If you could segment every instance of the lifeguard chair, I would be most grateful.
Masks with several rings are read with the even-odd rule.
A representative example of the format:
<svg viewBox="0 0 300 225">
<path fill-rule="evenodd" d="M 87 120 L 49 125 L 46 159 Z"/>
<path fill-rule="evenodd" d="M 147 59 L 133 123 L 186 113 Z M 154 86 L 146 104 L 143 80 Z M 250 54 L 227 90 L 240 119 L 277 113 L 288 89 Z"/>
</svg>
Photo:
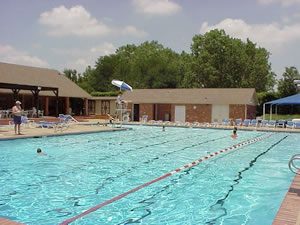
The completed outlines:
<svg viewBox="0 0 300 225">
<path fill-rule="evenodd" d="M 121 94 L 121 92 L 118 96 L 116 103 L 116 117 L 121 124 L 124 122 L 129 122 L 130 118 L 130 111 L 128 108 L 128 103 L 122 99 Z M 132 91 L 132 87 L 124 82 L 119 80 L 112 80 L 112 84 L 120 88 L 120 92 L 125 91 Z"/>
</svg>

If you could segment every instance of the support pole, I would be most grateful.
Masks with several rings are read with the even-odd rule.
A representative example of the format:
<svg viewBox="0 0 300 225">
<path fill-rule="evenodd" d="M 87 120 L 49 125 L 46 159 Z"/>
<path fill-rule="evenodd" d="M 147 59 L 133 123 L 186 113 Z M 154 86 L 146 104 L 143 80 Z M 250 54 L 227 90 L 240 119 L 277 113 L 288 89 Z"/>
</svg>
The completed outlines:
<svg viewBox="0 0 300 225">
<path fill-rule="evenodd" d="M 264 102 L 263 107 L 263 120 L 265 120 L 265 108 L 266 104 Z"/>
<path fill-rule="evenodd" d="M 34 99 L 34 104 L 36 108 L 37 112 L 37 119 L 39 116 L 39 94 L 40 90 L 37 86 L 37 89 L 33 90 L 30 91 L 32 92 Z"/>
<path fill-rule="evenodd" d="M 58 118 L 59 112 L 58 108 L 59 104 L 59 89 L 58 88 L 55 90 L 53 90 L 54 95 L 55 93 L 56 99 L 56 115 Z"/>
<path fill-rule="evenodd" d="M 272 112 L 273 110 L 272 105 L 271 103 L 270 110 L 270 118 L 268 119 L 272 120 Z"/>
<path fill-rule="evenodd" d="M 18 97 L 20 89 L 14 89 L 16 88 L 12 89 L 13 93 L 14 102 L 15 101 L 19 100 Z"/>
<path fill-rule="evenodd" d="M 45 98 L 45 115 L 48 116 L 49 114 L 49 98 L 47 95 Z"/>
</svg>

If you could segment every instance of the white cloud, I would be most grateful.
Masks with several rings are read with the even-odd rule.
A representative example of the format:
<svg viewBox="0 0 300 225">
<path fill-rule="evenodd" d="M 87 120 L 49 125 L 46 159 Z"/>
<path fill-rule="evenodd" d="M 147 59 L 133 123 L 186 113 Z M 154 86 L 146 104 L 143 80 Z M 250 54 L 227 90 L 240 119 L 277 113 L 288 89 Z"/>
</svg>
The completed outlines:
<svg viewBox="0 0 300 225">
<path fill-rule="evenodd" d="M 136 27 L 132 26 L 128 25 L 130 26 L 127 26 L 119 31 L 121 32 L 120 33 L 123 35 L 127 35 L 136 37 L 140 37 L 141 38 L 147 36 L 147 33 L 145 31 L 137 29 Z"/>
<path fill-rule="evenodd" d="M 79 5 L 72 7 L 69 9 L 64 6 L 54 8 L 50 11 L 45 12 L 41 14 L 38 22 L 50 30 L 46 33 L 51 36 L 58 37 L 68 36 L 89 37 L 97 37 L 106 35 L 110 34 L 119 35 L 127 35 L 136 37 L 140 38 L 146 36 L 147 34 L 146 32 L 137 28 L 133 26 L 125 26 L 125 28 L 109 27 L 105 24 L 92 17 L 90 13 L 82 6 Z"/>
<path fill-rule="evenodd" d="M 285 7 L 297 4 L 300 4 L 300 0 L 259 0 L 257 1 L 261 4 L 267 5 L 277 3 L 277 4 L 281 4 L 283 6 L 287 6 Z"/>
<path fill-rule="evenodd" d="M 138 12 L 151 15 L 169 15 L 174 14 L 181 10 L 181 6 L 178 4 L 169 0 L 132 0 L 133 4 L 137 10 Z"/>
<path fill-rule="evenodd" d="M 25 65 L 29 66 L 44 67 L 49 67 L 49 64 L 45 61 L 35 56 L 32 56 L 25 52 L 17 50 L 13 47 L 9 45 L 1 45 L 0 43 L 0 61 L 10 63 Z"/>
<path fill-rule="evenodd" d="M 73 61 L 70 61 L 65 64 L 63 69 L 67 68 L 68 69 L 74 69 L 79 73 L 83 73 L 89 64 L 90 65 L 92 66 L 88 60 L 84 58 L 79 58 Z"/>
<path fill-rule="evenodd" d="M 69 60 L 65 64 L 61 65 L 61 71 L 65 68 L 76 69 L 79 73 L 83 73 L 87 67 L 89 65 L 93 67 L 95 65 L 95 61 L 101 56 L 112 54 L 115 52 L 116 48 L 113 44 L 108 42 L 104 42 L 104 43 L 92 47 L 88 49 L 52 49 L 53 52 L 59 55 L 63 56 L 67 56 Z"/>
<path fill-rule="evenodd" d="M 94 18 L 90 14 L 83 6 L 78 5 L 68 9 L 64 6 L 59 6 L 61 7 L 54 8 L 50 11 L 44 12 L 40 15 L 39 22 L 43 25 L 49 28 L 48 34 L 52 36 L 65 36 L 69 35 L 82 36 L 102 36 L 107 34 L 112 30 L 108 26 Z"/>
<path fill-rule="evenodd" d="M 202 25 L 200 31 L 202 34 L 214 29 L 224 29 L 226 33 L 231 36 L 245 40 L 248 38 L 252 41 L 257 43 L 261 46 L 266 48 L 269 50 L 277 50 L 281 49 L 284 45 L 288 44 L 293 41 L 300 41 L 300 23 L 297 23 L 289 25 L 281 25 L 277 23 L 265 24 L 248 24 L 244 21 L 240 19 L 232 19 L 228 18 L 215 25 L 209 25 L 206 21 Z"/>
<path fill-rule="evenodd" d="M 90 52 L 95 53 L 98 55 L 106 55 L 113 54 L 115 52 L 116 48 L 112 43 L 106 43 L 108 42 L 104 43 L 100 45 L 93 47 L 90 49 Z"/>
</svg>

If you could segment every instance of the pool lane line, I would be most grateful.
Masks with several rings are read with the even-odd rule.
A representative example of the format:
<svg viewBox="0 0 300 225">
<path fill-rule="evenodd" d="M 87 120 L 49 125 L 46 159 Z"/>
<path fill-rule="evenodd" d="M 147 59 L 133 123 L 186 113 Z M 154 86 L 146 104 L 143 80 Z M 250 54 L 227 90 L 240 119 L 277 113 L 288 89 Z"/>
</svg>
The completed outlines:
<svg viewBox="0 0 300 225">
<path fill-rule="evenodd" d="M 158 156 L 155 156 L 147 160 L 142 162 L 143 164 L 147 164 L 151 163 L 156 160 L 157 160 L 161 157 L 164 157 L 172 154 L 181 151 L 199 146 L 203 144 L 204 144 L 222 139 L 227 138 L 228 138 L 228 135 L 224 136 L 222 136 L 217 138 L 211 139 L 201 142 L 196 143 L 186 147 L 178 149 L 174 151 L 168 152 Z M 114 176 L 112 176 L 105 178 L 101 185 L 97 188 L 96 189 L 96 194 L 98 194 L 100 189 L 101 188 L 102 188 L 106 185 L 106 181 L 110 181 L 113 180 L 114 182 L 114 179 L 119 178 L 136 169 L 140 166 L 139 165 L 135 165 L 135 166 L 129 168 L 125 171 L 123 171 L 120 173 Z"/>
<path fill-rule="evenodd" d="M 205 223 L 207 225 L 211 225 L 215 224 L 217 220 L 227 215 L 227 211 L 225 207 L 223 207 L 224 204 L 226 200 L 230 195 L 230 193 L 234 191 L 234 187 L 239 184 L 243 177 L 242 174 L 246 171 L 247 171 L 253 167 L 259 158 L 267 153 L 272 149 L 275 147 L 288 137 L 288 135 L 286 135 L 278 141 L 273 144 L 268 148 L 264 151 L 260 153 L 250 161 L 249 166 L 246 167 L 240 171 L 238 171 L 237 175 L 234 177 L 238 177 L 232 181 L 235 182 L 232 184 L 227 192 L 223 198 L 217 200 L 216 203 L 210 206 L 210 208 L 212 211 L 214 207 L 219 206 L 221 207 L 217 209 L 220 211 L 220 209 L 224 212 L 223 214 L 216 217 Z"/>
<path fill-rule="evenodd" d="M 139 190 L 159 181 L 167 178 L 175 174 L 187 169 L 194 167 L 202 162 L 226 152 L 237 149 L 237 148 L 252 144 L 262 140 L 268 138 L 274 134 L 268 134 L 268 135 L 256 137 L 256 138 L 244 141 L 234 145 L 218 151 L 210 154 L 206 156 L 200 158 L 194 161 L 176 169 L 165 174 L 150 181 L 136 187 L 128 191 L 116 196 L 97 205 L 75 216 L 63 221 L 63 222 L 58 225 L 67 225 L 77 220 L 78 219 L 83 217 L 103 207 L 121 199 L 132 193 L 136 192 Z"/>
<path fill-rule="evenodd" d="M 130 148 L 129 150 L 117 152 L 116 154 L 113 154 L 105 156 L 97 160 L 100 161 L 98 162 L 103 161 L 109 159 L 116 156 L 120 156 L 120 154 L 125 154 L 129 152 L 132 152 L 138 150 L 144 149 L 150 147 L 152 147 L 164 144 L 176 142 L 188 139 L 192 137 L 196 137 L 200 135 L 198 134 L 192 134 L 194 135 L 190 135 L 183 137 L 170 140 L 166 140 L 147 145 L 140 146 L 136 148 Z M 205 134 L 207 135 L 206 136 L 210 134 L 215 133 L 215 131 Z"/>
</svg>

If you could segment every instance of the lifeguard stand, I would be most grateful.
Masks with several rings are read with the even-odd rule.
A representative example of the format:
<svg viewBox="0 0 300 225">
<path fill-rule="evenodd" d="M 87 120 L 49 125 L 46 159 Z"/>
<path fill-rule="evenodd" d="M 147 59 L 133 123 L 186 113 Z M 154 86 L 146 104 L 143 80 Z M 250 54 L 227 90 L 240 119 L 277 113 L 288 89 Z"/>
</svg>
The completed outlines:
<svg viewBox="0 0 300 225">
<path fill-rule="evenodd" d="M 122 123 L 125 122 L 125 123 L 129 122 L 130 118 L 130 110 L 128 108 L 128 103 L 125 101 L 121 101 L 123 102 L 116 102 L 116 117 L 118 120 L 118 121 Z"/>
<path fill-rule="evenodd" d="M 124 101 L 121 99 L 122 91 L 132 91 L 132 87 L 123 81 L 113 79 L 111 83 L 115 86 L 116 86 L 120 88 L 120 93 L 118 96 L 116 103 L 116 112 L 115 114 L 116 118 L 121 124 L 121 126 L 123 122 L 128 122 L 130 119 L 129 114 L 130 116 L 130 110 L 127 109 L 128 105 L 126 101 Z"/>
</svg>

